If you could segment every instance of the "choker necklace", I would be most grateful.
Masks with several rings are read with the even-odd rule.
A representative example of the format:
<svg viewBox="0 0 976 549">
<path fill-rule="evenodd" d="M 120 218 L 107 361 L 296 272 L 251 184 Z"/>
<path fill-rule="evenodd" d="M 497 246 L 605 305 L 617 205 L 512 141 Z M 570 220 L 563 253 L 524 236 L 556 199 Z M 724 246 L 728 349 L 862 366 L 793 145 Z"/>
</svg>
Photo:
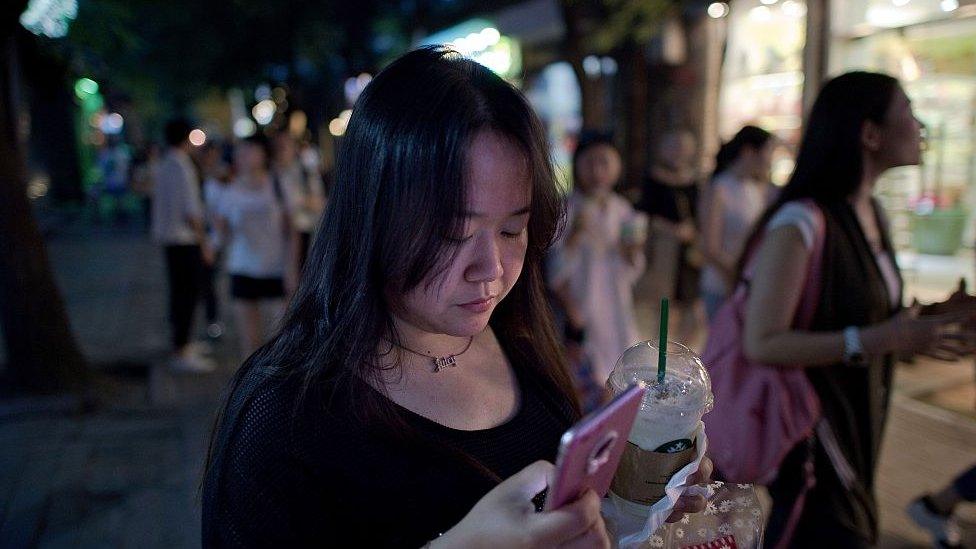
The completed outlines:
<svg viewBox="0 0 976 549">
<path fill-rule="evenodd" d="M 411 349 L 403 345 L 389 341 L 394 345 L 406 351 L 419 356 L 433 360 L 434 373 L 438 373 L 443 369 L 447 367 L 457 367 L 456 358 L 468 351 L 472 344 L 474 336 L 470 336 L 467 344 L 464 349 L 457 353 L 442 357 L 438 357 Z"/>
</svg>

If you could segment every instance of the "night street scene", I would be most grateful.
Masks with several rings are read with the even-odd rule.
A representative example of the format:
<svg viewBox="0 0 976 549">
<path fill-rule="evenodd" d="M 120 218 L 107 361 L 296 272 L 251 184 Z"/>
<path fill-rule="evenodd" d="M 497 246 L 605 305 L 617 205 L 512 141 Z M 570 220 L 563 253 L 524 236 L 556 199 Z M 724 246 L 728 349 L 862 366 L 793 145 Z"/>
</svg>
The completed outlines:
<svg viewBox="0 0 976 549">
<path fill-rule="evenodd" d="M 976 0 L 277 0 L 5 0 L 0 7 L 0 548 L 352 547 L 537 549 L 976 548 Z"/>
</svg>

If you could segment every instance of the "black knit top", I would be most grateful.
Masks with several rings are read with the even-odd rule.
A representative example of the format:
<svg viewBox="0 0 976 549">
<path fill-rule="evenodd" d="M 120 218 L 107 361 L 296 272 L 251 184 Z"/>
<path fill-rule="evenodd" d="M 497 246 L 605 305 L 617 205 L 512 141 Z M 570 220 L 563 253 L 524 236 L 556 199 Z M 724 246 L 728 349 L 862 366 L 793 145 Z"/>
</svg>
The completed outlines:
<svg viewBox="0 0 976 549">
<path fill-rule="evenodd" d="M 247 373 L 235 389 L 215 443 L 215 455 L 203 487 L 203 546 L 208 547 L 297 547 L 316 546 L 419 547 L 458 523 L 481 497 L 499 482 L 539 459 L 555 460 L 560 436 L 572 423 L 573 409 L 533 374 L 515 366 L 520 392 L 519 408 L 515 416 L 503 424 L 486 430 L 464 431 L 449 428 L 400 407 L 395 407 L 412 434 L 403 437 L 380 427 L 362 423 L 351 410 L 352 397 L 348 392 L 309 391 L 300 409 L 295 406 L 301 389 L 298 383 L 275 379 L 256 371 Z M 373 391 L 367 385 L 358 390 Z"/>
</svg>

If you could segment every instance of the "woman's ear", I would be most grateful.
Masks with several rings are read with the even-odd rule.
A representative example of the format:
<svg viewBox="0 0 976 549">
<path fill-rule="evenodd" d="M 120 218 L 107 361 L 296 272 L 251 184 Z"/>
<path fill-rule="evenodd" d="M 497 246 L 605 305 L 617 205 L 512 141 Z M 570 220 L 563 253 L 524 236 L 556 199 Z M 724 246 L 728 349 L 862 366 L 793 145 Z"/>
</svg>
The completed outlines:
<svg viewBox="0 0 976 549">
<path fill-rule="evenodd" d="M 867 150 L 873 152 L 880 150 L 882 146 L 883 136 L 882 128 L 875 122 L 871 120 L 867 120 L 862 124 L 861 135 L 861 145 Z"/>
</svg>

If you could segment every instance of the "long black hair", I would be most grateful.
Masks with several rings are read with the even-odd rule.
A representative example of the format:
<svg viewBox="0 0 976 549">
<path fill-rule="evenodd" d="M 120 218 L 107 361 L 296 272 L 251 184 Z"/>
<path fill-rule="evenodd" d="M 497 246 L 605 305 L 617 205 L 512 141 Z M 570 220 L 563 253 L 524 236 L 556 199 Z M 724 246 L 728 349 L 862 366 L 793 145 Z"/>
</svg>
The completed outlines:
<svg viewBox="0 0 976 549">
<path fill-rule="evenodd" d="M 830 206 L 846 200 L 858 190 L 863 178 L 863 148 L 861 138 L 864 124 L 868 121 L 883 124 L 896 92 L 900 88 L 897 79 L 885 74 L 858 71 L 844 74 L 832 79 L 825 84 L 818 95 L 810 112 L 793 173 L 773 204 L 768 207 L 754 229 L 740 258 L 738 272 L 740 276 L 750 253 L 755 246 L 772 216 L 787 202 L 803 199 L 810 199 L 822 206 Z"/>
<path fill-rule="evenodd" d="M 563 206 L 556 184 L 543 127 L 521 93 L 485 67 L 441 46 L 418 49 L 399 58 L 374 78 L 357 100 L 339 149 L 334 184 L 329 203 L 299 285 L 277 334 L 247 360 L 234 379 L 235 388 L 251 369 L 301 382 L 303 396 L 310 391 L 348 391 L 356 415 L 369 424 L 387 426 L 399 433 L 405 426 L 395 405 L 383 395 L 384 371 L 381 349 L 387 339 L 398 342 L 388 299 L 412 290 L 446 267 L 456 249 L 450 241 L 461 233 L 466 201 L 464 176 L 470 144 L 478 131 L 492 130 L 508 138 L 523 152 L 532 182 L 528 245 L 522 274 L 505 300 L 498 305 L 489 322 L 516 367 L 532 370 L 556 398 L 565 398 L 578 417 L 579 409 L 554 329 L 541 271 L 542 258 L 563 223 Z M 215 446 L 212 441 L 208 463 L 212 463 Z"/>
<path fill-rule="evenodd" d="M 770 132 L 756 126 L 750 125 L 746 125 L 735 134 L 732 139 L 721 146 L 716 156 L 714 171 L 715 176 L 720 174 L 729 168 L 740 156 L 745 148 L 748 147 L 758 150 L 765 146 L 773 136 Z"/>
</svg>

